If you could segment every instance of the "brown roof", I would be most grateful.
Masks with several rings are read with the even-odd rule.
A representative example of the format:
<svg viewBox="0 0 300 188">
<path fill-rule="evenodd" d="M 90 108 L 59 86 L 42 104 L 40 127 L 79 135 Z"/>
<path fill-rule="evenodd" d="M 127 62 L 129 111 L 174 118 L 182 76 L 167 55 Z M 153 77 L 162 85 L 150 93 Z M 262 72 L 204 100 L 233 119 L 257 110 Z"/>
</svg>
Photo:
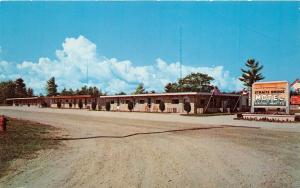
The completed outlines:
<svg viewBox="0 0 300 188">
<path fill-rule="evenodd" d="M 179 92 L 177 93 L 154 93 L 142 94 L 124 95 L 120 95 L 104 96 L 100 96 L 100 98 L 118 98 L 135 97 L 147 97 L 164 96 L 188 96 L 205 95 L 210 95 L 213 93 L 207 92 Z M 229 94 L 221 93 L 218 95 L 227 96 L 240 96 L 240 94 Z"/>
<path fill-rule="evenodd" d="M 51 96 L 46 98 L 53 99 L 78 99 L 91 98 L 96 98 L 91 96 L 91 95 L 76 95 L 72 96 Z"/>
</svg>

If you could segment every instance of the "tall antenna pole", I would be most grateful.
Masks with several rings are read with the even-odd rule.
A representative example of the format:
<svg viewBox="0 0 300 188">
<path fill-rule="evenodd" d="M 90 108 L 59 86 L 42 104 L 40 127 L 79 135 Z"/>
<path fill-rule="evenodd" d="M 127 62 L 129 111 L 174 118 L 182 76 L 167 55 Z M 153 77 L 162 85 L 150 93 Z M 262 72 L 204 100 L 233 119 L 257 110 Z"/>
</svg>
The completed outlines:
<svg viewBox="0 0 300 188">
<path fill-rule="evenodd" d="M 179 30 L 179 56 L 180 70 L 180 79 L 182 79 L 182 28 L 180 25 Z"/>
</svg>

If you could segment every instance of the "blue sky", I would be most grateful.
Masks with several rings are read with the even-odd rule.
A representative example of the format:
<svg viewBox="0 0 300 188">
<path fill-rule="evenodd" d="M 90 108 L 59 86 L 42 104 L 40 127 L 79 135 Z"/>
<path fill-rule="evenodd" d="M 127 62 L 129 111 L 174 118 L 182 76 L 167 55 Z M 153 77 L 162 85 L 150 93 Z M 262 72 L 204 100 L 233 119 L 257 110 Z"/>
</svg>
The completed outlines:
<svg viewBox="0 0 300 188">
<path fill-rule="evenodd" d="M 200 70 L 216 77 L 215 84 L 220 86 L 223 90 L 236 90 L 242 87 L 237 79 L 240 75 L 240 69 L 248 58 L 255 58 L 265 66 L 263 73 L 267 80 L 285 80 L 292 81 L 300 76 L 300 2 L 153 2 L 0 2 L 0 79 L 5 80 L 23 76 L 28 86 L 32 86 L 37 92 L 43 92 L 44 82 L 51 75 L 56 76 L 60 87 L 80 87 L 87 83 L 86 74 L 83 64 L 89 62 L 93 69 L 99 66 L 99 70 L 90 70 L 89 84 L 93 84 L 109 92 L 116 92 L 120 90 L 132 91 L 138 82 L 144 82 L 147 89 L 162 90 L 165 83 L 169 81 L 174 81 L 178 78 L 179 44 L 179 27 L 182 27 L 182 63 L 184 67 L 184 74 Z M 75 82 L 71 71 L 69 77 L 60 74 L 73 70 L 73 74 L 80 74 Z M 90 51 L 80 51 L 71 46 L 86 46 Z M 56 51 L 61 51 L 66 56 L 62 59 L 57 55 Z M 42 69 L 43 61 L 50 70 Z M 85 53 L 91 53 L 90 57 L 83 57 Z M 133 74 L 132 79 L 125 74 Z M 68 65 L 66 69 L 66 62 L 74 62 Z M 71 79 L 73 84 L 67 84 Z"/>
</svg>

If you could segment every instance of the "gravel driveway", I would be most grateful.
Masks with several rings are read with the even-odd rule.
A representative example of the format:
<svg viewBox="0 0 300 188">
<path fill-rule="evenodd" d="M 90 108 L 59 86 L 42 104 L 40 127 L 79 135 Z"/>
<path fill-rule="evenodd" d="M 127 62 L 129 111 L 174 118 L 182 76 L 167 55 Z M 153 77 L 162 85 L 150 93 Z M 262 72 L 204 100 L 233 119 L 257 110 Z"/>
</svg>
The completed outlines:
<svg viewBox="0 0 300 188">
<path fill-rule="evenodd" d="M 62 129 L 57 135 L 65 138 L 64 146 L 57 150 L 40 152 L 39 157 L 29 161 L 19 167 L 15 173 L 0 179 L 0 187 L 300 187 L 300 124 L 271 123 L 233 120 L 233 116 L 197 117 L 188 117 L 175 114 L 127 113 L 115 112 L 104 112 L 77 110 L 43 109 L 31 107 L 0 107 L 0 114 L 31 120 L 52 125 Z"/>
</svg>

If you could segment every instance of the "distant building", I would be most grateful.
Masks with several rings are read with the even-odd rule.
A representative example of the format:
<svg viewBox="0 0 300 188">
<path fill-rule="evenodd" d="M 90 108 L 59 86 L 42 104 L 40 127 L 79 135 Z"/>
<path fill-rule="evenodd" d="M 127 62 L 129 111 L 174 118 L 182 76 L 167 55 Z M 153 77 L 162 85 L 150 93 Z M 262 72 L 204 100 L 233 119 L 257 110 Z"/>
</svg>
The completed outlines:
<svg viewBox="0 0 300 188">
<path fill-rule="evenodd" d="M 290 86 L 292 90 L 293 90 L 298 94 L 300 94 L 300 80 L 298 79 L 296 79 Z"/>
</svg>

